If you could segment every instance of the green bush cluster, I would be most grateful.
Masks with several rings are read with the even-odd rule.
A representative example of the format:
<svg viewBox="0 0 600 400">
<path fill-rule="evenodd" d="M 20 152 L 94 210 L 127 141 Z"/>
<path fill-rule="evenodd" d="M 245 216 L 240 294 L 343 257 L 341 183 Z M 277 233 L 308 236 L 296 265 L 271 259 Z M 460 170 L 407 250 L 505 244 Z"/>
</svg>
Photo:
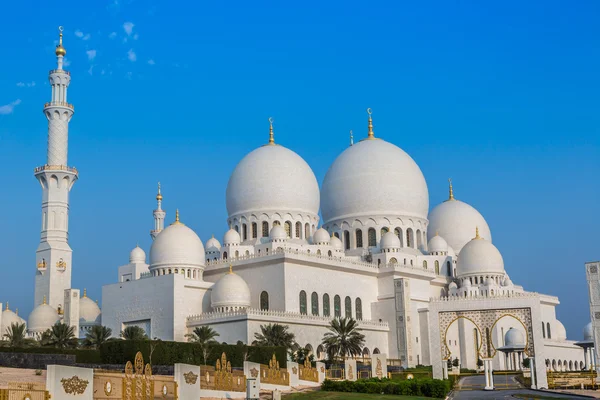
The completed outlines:
<svg viewBox="0 0 600 400">
<path fill-rule="evenodd" d="M 432 377 L 432 372 L 425 370 L 418 370 L 414 371 L 410 371 L 394 372 L 390 373 L 391 380 L 402 381 L 402 380 L 406 380 L 409 374 L 413 375 L 413 379 L 433 378 Z"/>
<path fill-rule="evenodd" d="M 133 361 L 137 352 L 141 351 L 145 362 L 149 362 L 153 365 L 173 365 L 177 363 L 184 363 L 198 365 L 204 364 L 209 365 L 214 365 L 224 352 L 233 367 L 242 367 L 245 360 L 268 365 L 274 353 L 282 369 L 286 366 L 287 353 L 285 347 L 274 347 L 248 346 L 244 344 L 231 345 L 227 344 L 217 344 L 209 346 L 209 350 L 205 362 L 202 347 L 194 343 L 143 340 L 139 341 L 129 340 L 117 340 L 104 343 L 100 346 L 101 361 L 105 364 L 124 364 L 128 361 Z"/>
<path fill-rule="evenodd" d="M 81 349 L 60 349 L 48 347 L 12 348 L 14 347 L 0 347 L 0 352 L 17 353 L 53 354 L 65 354 L 76 355 L 76 363 L 91 364 L 98 364 L 102 362 L 100 351 L 95 350 Z"/>
<path fill-rule="evenodd" d="M 421 396 L 437 398 L 443 398 L 449 393 L 451 389 L 449 381 L 433 379 L 416 379 L 400 381 L 395 381 L 387 379 L 370 378 L 372 379 L 354 381 L 339 381 L 325 380 L 322 384 L 321 388 L 325 391 L 340 392 L 350 392 L 374 394 L 389 394 L 400 395 Z"/>
</svg>

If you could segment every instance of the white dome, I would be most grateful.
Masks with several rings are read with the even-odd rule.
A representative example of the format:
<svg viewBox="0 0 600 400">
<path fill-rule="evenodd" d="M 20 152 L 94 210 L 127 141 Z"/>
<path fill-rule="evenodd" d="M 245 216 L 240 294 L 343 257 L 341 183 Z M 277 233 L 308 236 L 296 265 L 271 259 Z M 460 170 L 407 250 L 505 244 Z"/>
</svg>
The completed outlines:
<svg viewBox="0 0 600 400">
<path fill-rule="evenodd" d="M 9 309 L 5 309 L 2 313 L 1 335 L 3 337 L 4 334 L 6 334 L 7 329 L 11 327 L 12 324 L 20 324 L 25 323 L 25 320 L 17 315 L 16 313 Z"/>
<path fill-rule="evenodd" d="M 590 321 L 584 328 L 583 332 L 584 340 L 586 341 L 590 341 L 594 340 L 593 329 L 592 324 Z"/>
<path fill-rule="evenodd" d="M 101 311 L 98 305 L 92 299 L 88 298 L 84 290 L 84 295 L 79 300 L 79 315 L 80 323 L 85 323 L 89 324 L 94 323 L 100 324 L 100 319 Z"/>
<path fill-rule="evenodd" d="M 314 234 L 312 238 L 314 244 L 319 244 L 326 245 L 330 243 L 330 236 L 328 232 L 323 228 L 321 226 Z"/>
<path fill-rule="evenodd" d="M 448 245 L 445 239 L 438 235 L 434 235 L 429 241 L 428 245 L 428 249 L 430 253 L 443 252 L 443 253 L 448 252 Z"/>
<path fill-rule="evenodd" d="M 496 285 L 496 283 L 492 277 L 488 277 L 486 280 L 486 285 L 488 286 L 492 286 Z"/>
<path fill-rule="evenodd" d="M 229 229 L 225 234 L 223 239 L 223 243 L 225 246 L 230 245 L 239 245 L 241 242 L 241 238 L 239 233 L 234 229 Z"/>
<path fill-rule="evenodd" d="M 285 240 L 288 238 L 287 234 L 285 230 L 282 226 L 278 225 L 274 225 L 270 232 L 270 239 L 273 240 Z"/>
<path fill-rule="evenodd" d="M 460 277 L 474 275 L 484 275 L 486 274 L 505 275 L 503 259 L 499 251 L 492 243 L 485 239 L 481 238 L 475 238 L 465 245 L 458 257 L 457 274 Z"/>
<path fill-rule="evenodd" d="M 502 285 L 505 287 L 511 286 L 512 284 L 512 282 L 508 276 L 506 276 L 502 282 Z"/>
<path fill-rule="evenodd" d="M 563 324 L 558 320 L 554 320 L 551 324 L 552 329 L 551 330 L 551 335 L 552 339 L 559 340 L 566 340 L 567 337 L 566 330 Z"/>
<path fill-rule="evenodd" d="M 429 214 L 428 239 L 431 240 L 437 231 L 458 254 L 466 244 L 471 240 L 474 231 L 478 226 L 481 237 L 492 243 L 492 236 L 488 224 L 480 213 L 474 208 L 468 204 L 458 200 L 450 199 L 434 207 Z"/>
<path fill-rule="evenodd" d="M 505 346 L 525 346 L 526 342 L 524 336 L 522 332 L 514 328 L 511 328 L 506 332 L 505 337 Z"/>
<path fill-rule="evenodd" d="M 41 304 L 34 308 L 29 316 L 28 321 L 28 331 L 36 333 L 41 333 L 52 327 L 55 323 L 59 321 L 59 316 L 57 312 L 54 308 L 47 304 Z"/>
<path fill-rule="evenodd" d="M 457 289 L 458 287 L 456 283 L 455 282 L 451 282 L 449 285 L 449 289 Z"/>
<path fill-rule="evenodd" d="M 251 301 L 250 289 L 244 279 L 238 275 L 230 271 L 217 281 L 212 288 L 211 295 L 211 306 L 214 308 L 228 307 L 239 308 L 245 308 L 250 307 Z"/>
<path fill-rule="evenodd" d="M 213 236 L 206 242 L 206 251 L 220 251 L 221 245 L 219 241 Z"/>
<path fill-rule="evenodd" d="M 352 219 L 356 217 L 387 216 L 410 216 L 426 219 L 429 206 L 429 197 L 426 181 L 419 167 L 409 155 L 397 146 L 383 140 L 364 140 L 349 147 L 339 155 L 327 172 L 322 187 L 321 212 L 325 223 L 335 220 Z"/>
<path fill-rule="evenodd" d="M 320 197 L 318 184 L 313 172 L 307 163 L 296 153 L 284 147 L 277 145 L 265 145 L 254 150 L 244 157 L 238 164 L 230 177 L 226 191 L 226 204 L 229 217 L 236 215 L 262 211 L 272 211 L 281 212 L 318 214 Z"/>
<path fill-rule="evenodd" d="M 205 254 L 203 245 L 200 239 L 194 231 L 183 224 L 177 221 L 166 228 L 158 235 L 152 244 L 150 251 L 150 268 L 165 266 L 181 266 L 204 267 L 205 259 Z"/>
<path fill-rule="evenodd" d="M 330 244 L 334 249 L 339 250 L 343 250 L 343 244 L 341 240 L 337 237 L 335 236 L 331 236 L 330 240 Z"/>
<path fill-rule="evenodd" d="M 467 278 L 462 280 L 462 285 L 463 287 L 467 287 L 467 288 L 472 286 L 470 279 Z"/>
<path fill-rule="evenodd" d="M 129 256 L 130 263 L 145 263 L 146 257 L 146 255 L 144 251 L 138 246 L 136 246 L 130 253 L 130 258 Z"/>
<path fill-rule="evenodd" d="M 382 238 L 380 242 L 380 245 L 381 249 L 399 249 L 401 246 L 400 241 L 396 234 L 394 232 L 390 231 L 386 233 L 385 233 Z"/>
</svg>

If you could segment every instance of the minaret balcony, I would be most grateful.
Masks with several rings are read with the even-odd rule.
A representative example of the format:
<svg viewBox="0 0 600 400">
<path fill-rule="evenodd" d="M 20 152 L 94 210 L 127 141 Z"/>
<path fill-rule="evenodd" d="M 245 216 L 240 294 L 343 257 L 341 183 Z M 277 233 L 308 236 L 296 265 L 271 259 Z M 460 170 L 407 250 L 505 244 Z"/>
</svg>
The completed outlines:
<svg viewBox="0 0 600 400">
<path fill-rule="evenodd" d="M 58 73 L 63 73 L 70 76 L 70 72 L 62 69 L 54 69 L 49 71 L 49 74 Z"/>
<path fill-rule="evenodd" d="M 42 165 L 44 166 L 37 167 L 33 170 L 35 174 L 46 171 L 65 171 L 70 172 L 76 175 L 78 175 L 78 171 L 76 168 L 63 165 Z"/>
<path fill-rule="evenodd" d="M 51 101 L 53 102 L 48 102 L 44 104 L 44 108 L 46 108 L 56 106 L 70 108 L 68 109 L 74 110 L 74 106 L 72 104 L 65 102 Z"/>
</svg>

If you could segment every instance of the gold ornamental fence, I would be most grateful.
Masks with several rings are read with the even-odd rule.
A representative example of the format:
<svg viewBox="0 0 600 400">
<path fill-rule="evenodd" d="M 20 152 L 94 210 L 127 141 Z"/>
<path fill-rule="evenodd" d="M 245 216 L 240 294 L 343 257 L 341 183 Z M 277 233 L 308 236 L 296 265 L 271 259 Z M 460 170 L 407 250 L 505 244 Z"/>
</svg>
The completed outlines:
<svg viewBox="0 0 600 400">
<path fill-rule="evenodd" d="M 200 366 L 200 387 L 203 389 L 224 391 L 245 392 L 246 390 L 246 378 L 243 371 L 236 371 L 232 370 L 231 363 L 227 359 L 226 354 L 222 353 L 221 359 L 216 361 L 215 367 L 209 366 Z M 185 376 L 186 382 L 189 378 L 195 380 L 196 376 Z"/>
<path fill-rule="evenodd" d="M 579 372 L 547 372 L 548 386 L 549 389 L 585 388 L 595 388 L 597 385 L 597 375 L 595 371 L 581 371 Z"/>
<path fill-rule="evenodd" d="M 45 389 L 45 385 L 38 383 L 9 382 L 8 388 L 0 389 L 0 400 L 50 400 L 50 395 Z"/>
<path fill-rule="evenodd" d="M 313 368 L 311 362 L 307 356 L 303 365 L 299 365 L 299 379 L 302 380 L 314 382 L 319 382 L 319 374 L 317 368 Z"/>
<path fill-rule="evenodd" d="M 269 362 L 269 366 L 261 364 L 260 367 L 261 378 L 260 379 L 261 383 L 277 385 L 285 386 L 289 386 L 290 382 L 289 374 L 286 369 L 281 369 L 277 360 L 275 354 L 273 354 L 272 358 Z"/>
</svg>

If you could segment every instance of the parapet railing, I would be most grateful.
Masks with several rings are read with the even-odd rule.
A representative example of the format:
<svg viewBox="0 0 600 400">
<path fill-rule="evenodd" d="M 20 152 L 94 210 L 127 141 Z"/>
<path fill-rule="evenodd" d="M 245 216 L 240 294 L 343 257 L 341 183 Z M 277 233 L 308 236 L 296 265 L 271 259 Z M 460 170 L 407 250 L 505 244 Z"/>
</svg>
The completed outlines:
<svg viewBox="0 0 600 400">
<path fill-rule="evenodd" d="M 63 165 L 49 165 L 47 164 L 42 166 L 34 168 L 34 173 L 42 172 L 43 171 L 48 170 L 52 171 L 57 170 L 72 172 L 73 173 L 78 174 L 78 170 L 76 168 Z"/>
<path fill-rule="evenodd" d="M 52 102 L 47 102 L 44 104 L 44 108 L 52 106 L 60 106 L 69 108 L 73 110 L 74 110 L 74 106 L 71 104 L 66 102 L 50 101 Z"/>
</svg>

